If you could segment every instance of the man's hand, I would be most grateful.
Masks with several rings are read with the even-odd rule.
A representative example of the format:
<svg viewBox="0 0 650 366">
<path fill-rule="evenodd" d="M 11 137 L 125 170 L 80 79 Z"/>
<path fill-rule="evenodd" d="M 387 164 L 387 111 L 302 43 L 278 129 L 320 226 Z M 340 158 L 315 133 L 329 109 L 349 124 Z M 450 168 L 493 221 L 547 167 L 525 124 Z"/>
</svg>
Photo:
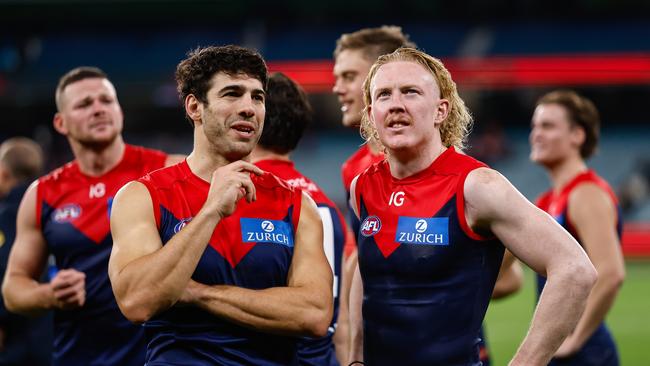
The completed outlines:
<svg viewBox="0 0 650 366">
<path fill-rule="evenodd" d="M 244 197 L 248 202 L 252 202 L 256 200 L 256 192 L 250 174 L 262 175 L 263 171 L 256 166 L 248 162 L 240 160 L 216 169 L 212 175 L 210 188 L 205 206 L 209 210 L 218 214 L 222 218 L 229 216 L 233 213 L 239 200 Z"/>
<path fill-rule="evenodd" d="M 64 269 L 59 271 L 50 283 L 52 291 L 54 303 L 54 307 L 64 310 L 75 309 L 84 306 L 86 294 L 85 287 L 85 273 L 72 269 Z"/>
</svg>

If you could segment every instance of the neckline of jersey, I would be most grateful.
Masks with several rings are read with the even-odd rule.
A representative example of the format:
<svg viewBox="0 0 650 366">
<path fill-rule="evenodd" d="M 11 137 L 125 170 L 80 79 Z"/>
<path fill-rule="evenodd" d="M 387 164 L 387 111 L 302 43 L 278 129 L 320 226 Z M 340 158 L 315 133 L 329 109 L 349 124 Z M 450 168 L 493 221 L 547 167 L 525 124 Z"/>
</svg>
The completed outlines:
<svg viewBox="0 0 650 366">
<path fill-rule="evenodd" d="M 128 159 L 134 150 L 132 145 L 124 143 L 125 147 L 121 157 L 118 163 L 113 167 L 109 170 L 102 174 L 98 176 L 92 176 L 87 174 L 82 171 L 78 160 L 74 159 L 71 163 L 76 172 L 87 180 L 92 181 L 97 181 L 104 180 L 108 176 L 119 169 Z"/>
<path fill-rule="evenodd" d="M 564 195 L 571 191 L 576 185 L 582 182 L 585 178 L 589 178 L 594 175 L 594 171 L 591 169 L 587 169 L 587 170 L 579 173 L 575 176 L 566 184 L 559 190 L 557 194 L 556 194 L 554 189 L 551 189 L 551 196 L 555 198 L 555 197 L 559 197 Z"/>
<path fill-rule="evenodd" d="M 389 164 L 387 160 L 383 161 L 386 165 L 387 171 L 393 183 L 403 185 L 408 184 L 412 184 L 424 179 L 440 170 L 445 162 L 451 156 L 456 153 L 455 149 L 452 145 L 439 155 L 439 156 L 435 158 L 433 162 L 426 168 L 405 178 L 397 178 L 393 176 L 390 172 L 390 168 Z"/>
<path fill-rule="evenodd" d="M 264 170 L 264 166 L 283 166 L 294 167 L 294 162 L 290 161 L 291 160 L 274 159 L 268 158 L 270 159 L 263 159 L 253 163 Z"/>
<path fill-rule="evenodd" d="M 204 187 L 208 187 L 209 189 L 210 184 L 211 183 L 207 181 L 195 174 L 191 169 L 188 164 L 187 159 L 185 159 L 180 163 L 180 167 L 186 177 L 192 182 L 199 186 Z"/>
</svg>

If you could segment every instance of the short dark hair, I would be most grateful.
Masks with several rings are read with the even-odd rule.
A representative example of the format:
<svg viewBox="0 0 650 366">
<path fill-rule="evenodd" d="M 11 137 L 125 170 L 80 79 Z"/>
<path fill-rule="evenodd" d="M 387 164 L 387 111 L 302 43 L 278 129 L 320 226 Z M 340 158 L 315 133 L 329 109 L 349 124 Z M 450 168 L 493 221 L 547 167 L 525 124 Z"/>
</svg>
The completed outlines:
<svg viewBox="0 0 650 366">
<path fill-rule="evenodd" d="M 356 50 L 361 50 L 364 55 L 370 62 L 374 62 L 379 56 L 393 52 L 401 47 L 417 48 L 416 44 L 409 40 L 409 36 L 403 33 L 401 27 L 384 25 L 376 28 L 365 28 L 352 33 L 343 34 L 337 41 L 334 53 L 335 58 L 342 52 L 349 49 Z"/>
<path fill-rule="evenodd" d="M 258 144 L 277 153 L 284 154 L 288 153 L 295 149 L 307 125 L 311 123 L 312 117 L 312 108 L 306 95 L 302 88 L 284 74 L 280 73 L 275 73 L 269 78 L 266 102 L 266 114 L 264 127 Z"/>
<path fill-rule="evenodd" d="M 208 104 L 207 93 L 210 88 L 213 76 L 219 72 L 223 72 L 229 75 L 245 74 L 259 80 L 265 90 L 268 82 L 268 71 L 264 60 L 258 52 L 247 48 L 233 45 L 219 46 L 200 47 L 189 52 L 187 57 L 178 64 L 175 75 L 177 83 L 177 88 L 181 101 L 185 100 L 188 95 L 193 94 L 201 103 Z"/>
<path fill-rule="evenodd" d="M 4 165 L 14 178 L 20 182 L 34 180 L 39 176 L 43 168 L 44 162 L 43 153 L 41 148 L 37 143 L 30 139 L 23 137 L 14 137 L 4 141 L 0 146 L 0 164 Z"/>
<path fill-rule="evenodd" d="M 572 90 L 556 90 L 544 95 L 538 100 L 536 105 L 547 104 L 557 104 L 565 108 L 569 117 L 569 121 L 572 125 L 581 127 L 585 133 L 585 140 L 580 149 L 581 158 L 586 159 L 592 156 L 595 152 L 597 148 L 600 134 L 600 117 L 597 109 L 592 101 Z"/>
<path fill-rule="evenodd" d="M 60 78 L 55 93 L 55 100 L 57 107 L 60 112 L 61 108 L 61 95 L 66 87 L 71 84 L 85 79 L 93 78 L 108 79 L 107 75 L 104 71 L 97 67 L 91 66 L 81 66 L 73 69 L 69 71 Z"/>
</svg>

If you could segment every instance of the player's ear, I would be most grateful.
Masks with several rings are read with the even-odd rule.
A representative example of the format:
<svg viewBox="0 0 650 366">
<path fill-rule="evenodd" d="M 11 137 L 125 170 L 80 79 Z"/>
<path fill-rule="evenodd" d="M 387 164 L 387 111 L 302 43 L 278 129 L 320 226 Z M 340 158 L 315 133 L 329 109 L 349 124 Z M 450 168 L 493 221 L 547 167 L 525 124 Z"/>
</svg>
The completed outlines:
<svg viewBox="0 0 650 366">
<path fill-rule="evenodd" d="M 434 125 L 437 126 L 441 125 L 444 120 L 448 117 L 449 113 L 449 101 L 446 99 L 441 99 L 438 101 L 438 105 L 435 114 L 434 121 Z"/>
<path fill-rule="evenodd" d="M 586 134 L 584 128 L 580 126 L 576 125 L 572 126 L 570 134 L 571 142 L 576 146 L 580 147 L 585 143 L 586 139 Z"/>
<path fill-rule="evenodd" d="M 63 135 L 67 135 L 67 129 L 65 126 L 63 117 L 60 112 L 56 112 L 53 118 L 53 126 L 56 131 Z"/>
<path fill-rule="evenodd" d="M 197 99 L 195 95 L 190 94 L 186 96 L 184 104 L 187 115 L 194 123 L 195 126 L 202 123 L 201 117 L 203 109 L 203 104 Z"/>
</svg>

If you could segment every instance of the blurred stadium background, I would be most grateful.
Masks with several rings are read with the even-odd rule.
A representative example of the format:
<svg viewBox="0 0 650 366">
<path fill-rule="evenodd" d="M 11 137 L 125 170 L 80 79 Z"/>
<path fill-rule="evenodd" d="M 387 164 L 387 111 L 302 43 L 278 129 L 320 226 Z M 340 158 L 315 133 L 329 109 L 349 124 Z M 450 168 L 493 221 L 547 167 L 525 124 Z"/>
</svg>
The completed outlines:
<svg viewBox="0 0 650 366">
<path fill-rule="evenodd" d="M 343 207 L 344 195 L 339 176 L 339 165 L 362 143 L 357 134 L 341 127 L 338 103 L 332 93 L 332 52 L 339 34 L 382 24 L 399 24 L 422 49 L 446 62 L 476 120 L 469 153 L 499 169 L 531 200 L 549 186 L 544 172 L 529 162 L 527 136 L 534 103 L 538 96 L 554 88 L 573 88 L 592 99 L 601 112 L 603 123 L 601 148 L 590 164 L 615 187 L 624 206 L 625 232 L 624 249 L 628 264 L 628 278 L 609 320 L 618 341 L 624 365 L 649 365 L 650 307 L 650 235 L 650 2 L 639 0 L 494 1 L 464 0 L 451 1 L 333 0 L 322 2 L 287 0 L 279 1 L 123 0 L 0 0 L 0 141 L 15 135 L 31 136 L 46 149 L 50 169 L 72 158 L 66 141 L 52 130 L 51 122 L 55 109 L 53 94 L 59 75 L 78 65 L 95 65 L 105 70 L 115 84 L 125 115 L 125 134 L 127 141 L 179 153 L 191 151 L 191 128 L 178 101 L 173 76 L 176 65 L 190 49 L 202 45 L 234 43 L 256 48 L 265 56 L 272 71 L 283 71 L 307 89 L 316 112 L 314 124 L 294 155 L 298 167 L 317 182 Z M 498 366 L 506 363 L 524 333 L 533 309 L 533 282 L 529 275 L 524 291 L 513 298 L 491 305 L 488 317 L 488 334 Z"/>
</svg>

